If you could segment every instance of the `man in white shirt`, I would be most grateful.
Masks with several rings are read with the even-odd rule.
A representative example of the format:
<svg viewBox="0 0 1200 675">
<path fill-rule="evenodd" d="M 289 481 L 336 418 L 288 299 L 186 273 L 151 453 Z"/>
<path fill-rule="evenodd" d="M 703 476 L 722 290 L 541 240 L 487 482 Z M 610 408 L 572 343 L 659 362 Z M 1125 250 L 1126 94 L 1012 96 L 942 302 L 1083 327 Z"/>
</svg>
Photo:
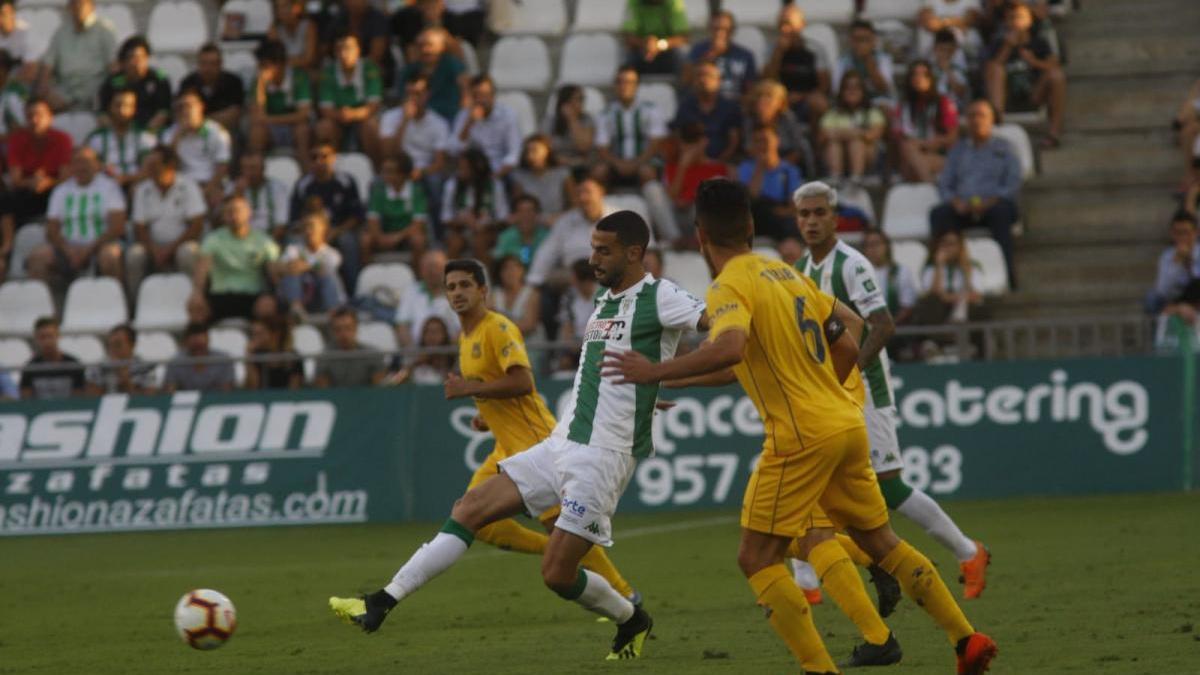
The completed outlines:
<svg viewBox="0 0 1200 675">
<path fill-rule="evenodd" d="M 472 145 L 479 147 L 488 158 L 494 173 L 503 178 L 519 164 L 522 140 L 516 115 L 512 108 L 495 102 L 495 87 L 491 77 L 480 75 L 471 79 L 469 101 L 456 116 L 447 150 L 457 155 Z"/>
<path fill-rule="evenodd" d="M 100 166 L 94 150 L 85 146 L 74 150 L 71 163 L 71 177 L 52 190 L 47 213 L 46 234 L 48 243 L 36 248 L 29 256 L 26 266 L 31 276 L 45 281 L 49 279 L 56 262 L 59 269 L 68 279 L 87 272 L 94 261 L 101 275 L 121 278 L 121 253 L 120 240 L 125 230 L 126 201 L 122 192 L 115 182 L 100 173 Z"/>
<path fill-rule="evenodd" d="M 458 333 L 461 326 L 459 319 L 447 300 L 444 287 L 444 271 L 447 261 L 446 254 L 439 250 L 427 250 L 418 263 L 420 281 L 411 285 L 400 300 L 395 319 L 396 337 L 401 347 L 408 347 L 419 343 L 421 329 L 428 318 L 434 316 L 443 319 L 451 333 L 452 340 Z"/>
<path fill-rule="evenodd" d="M 576 188 L 576 200 L 579 206 L 565 213 L 553 224 L 550 233 L 539 247 L 531 262 L 527 279 L 532 286 L 540 286 L 548 282 L 553 275 L 556 285 L 564 285 L 569 278 L 566 274 L 554 272 L 565 272 L 567 267 L 576 260 L 589 258 L 591 254 L 591 234 L 593 226 L 603 217 L 614 210 L 604 202 L 605 190 L 598 180 L 589 176 L 581 180 Z"/>
<path fill-rule="evenodd" d="M 445 120 L 428 109 L 430 93 L 428 76 L 418 72 L 405 83 L 405 99 L 403 104 L 388 110 L 381 116 L 380 127 L 381 142 L 386 156 L 398 156 L 402 150 L 413 160 L 414 178 L 421 181 L 431 204 L 440 204 L 443 190 L 443 175 L 446 169 L 446 147 L 450 140 L 450 127 Z M 437 209 L 430 209 L 433 219 L 438 217 Z"/>
<path fill-rule="evenodd" d="M 201 189 L 195 181 L 179 172 L 180 159 L 170 147 L 160 146 L 152 151 L 146 163 L 149 177 L 136 185 L 133 192 L 132 218 L 135 243 L 129 249 L 126 257 L 129 287 L 133 292 L 138 288 L 148 269 L 158 272 L 174 270 L 190 275 L 194 267 L 205 216 L 208 211 Z"/>
<path fill-rule="evenodd" d="M 288 223 L 290 194 L 287 187 L 280 181 L 265 175 L 265 162 L 262 153 L 248 151 L 243 153 L 239 161 L 239 176 L 231 185 L 227 195 L 239 194 L 246 198 L 252 211 L 251 224 L 253 229 L 261 230 L 269 234 L 278 242 L 282 242 Z"/>
<path fill-rule="evenodd" d="M 204 103 L 198 92 L 185 89 L 176 99 L 176 123 L 164 130 L 162 136 L 162 144 L 171 146 L 179 156 L 181 172 L 201 185 L 209 206 L 214 207 L 221 202 L 224 195 L 223 182 L 228 172 L 228 165 L 231 158 L 232 142 L 229 133 L 217 122 L 206 117 Z"/>
</svg>

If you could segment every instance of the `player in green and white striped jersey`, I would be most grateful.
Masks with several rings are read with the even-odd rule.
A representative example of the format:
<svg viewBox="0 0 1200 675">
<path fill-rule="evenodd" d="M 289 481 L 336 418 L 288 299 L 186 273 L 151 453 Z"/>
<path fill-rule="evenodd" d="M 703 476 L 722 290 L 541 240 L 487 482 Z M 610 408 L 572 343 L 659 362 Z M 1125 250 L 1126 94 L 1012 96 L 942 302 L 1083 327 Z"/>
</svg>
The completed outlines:
<svg viewBox="0 0 1200 675">
<path fill-rule="evenodd" d="M 591 264 L 604 291 L 600 293 L 586 331 L 570 404 L 550 438 L 500 462 L 501 473 L 470 490 L 457 502 L 441 532 L 414 554 L 385 588 L 360 600 L 330 599 L 334 612 L 372 633 L 396 604 L 459 560 L 474 540 L 474 533 L 490 523 L 525 512 L 540 513 L 560 505 L 561 511 L 544 554 L 542 569 L 545 584 L 560 595 L 615 622 L 619 626 L 608 659 L 637 658 L 653 624 L 648 614 L 616 591 L 604 578 L 578 565 L 592 545 L 611 546 L 611 517 L 640 457 L 651 454 L 651 421 L 657 397 L 657 385 L 617 384 L 615 380 L 602 378 L 601 365 L 607 352 L 635 350 L 655 362 L 673 357 L 682 331 L 707 328 L 704 303 L 669 282 L 646 274 L 642 260 L 649 238 L 649 226 L 633 211 L 620 211 L 600 219 L 593 230 Z"/>
<path fill-rule="evenodd" d="M 990 555 L 982 544 L 967 537 L 938 504 L 922 491 L 906 484 L 900 475 L 904 465 L 896 431 L 897 411 L 885 345 L 894 333 L 894 324 L 884 296 L 876 283 L 874 267 L 862 253 L 839 239 L 836 234 L 837 192 L 822 182 L 812 182 L 801 186 L 793 195 L 799 229 L 810 251 L 795 264 L 797 269 L 811 278 L 825 291 L 856 311 L 866 322 L 867 330 L 860 348 L 859 367 L 865 385 L 864 413 L 871 445 L 871 460 L 888 507 L 909 517 L 958 558 L 966 583 L 966 598 L 977 597 L 984 587 L 984 575 Z"/>
</svg>

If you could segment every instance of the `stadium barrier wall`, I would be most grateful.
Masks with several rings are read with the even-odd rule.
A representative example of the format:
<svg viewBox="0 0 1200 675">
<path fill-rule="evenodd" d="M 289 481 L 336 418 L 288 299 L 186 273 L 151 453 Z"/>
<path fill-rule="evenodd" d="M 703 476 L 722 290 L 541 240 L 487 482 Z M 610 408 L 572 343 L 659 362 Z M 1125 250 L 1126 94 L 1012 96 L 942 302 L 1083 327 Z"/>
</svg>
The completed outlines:
<svg viewBox="0 0 1200 675">
<path fill-rule="evenodd" d="M 472 430 L 473 402 L 444 400 L 440 387 L 407 386 L 394 388 L 247 392 L 140 397 L 117 395 L 64 401 L 0 403 L 0 535 L 285 525 L 439 519 L 444 516 L 492 445 L 491 435 Z M 1187 489 L 1184 423 L 1192 423 L 1180 359 L 1174 356 L 895 366 L 895 385 L 906 480 L 940 498 L 975 498 Z M 654 429 L 656 456 L 640 462 L 620 507 L 625 512 L 738 506 L 764 431 L 751 402 L 735 387 L 662 392 L 677 406 L 657 415 Z M 570 382 L 543 381 L 540 388 L 554 409 L 563 402 Z"/>
</svg>

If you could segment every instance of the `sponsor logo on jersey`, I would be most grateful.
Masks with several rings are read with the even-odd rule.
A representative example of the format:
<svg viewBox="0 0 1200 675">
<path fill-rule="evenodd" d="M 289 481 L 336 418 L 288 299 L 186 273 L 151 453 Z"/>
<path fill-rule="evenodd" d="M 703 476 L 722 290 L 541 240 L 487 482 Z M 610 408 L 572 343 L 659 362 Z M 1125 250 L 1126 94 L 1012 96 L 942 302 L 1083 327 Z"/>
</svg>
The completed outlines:
<svg viewBox="0 0 1200 675">
<path fill-rule="evenodd" d="M 602 341 L 607 341 L 611 340 L 618 341 L 623 339 L 627 324 L 626 320 L 622 319 L 594 319 L 589 322 L 583 337 L 583 342 Z"/>
</svg>

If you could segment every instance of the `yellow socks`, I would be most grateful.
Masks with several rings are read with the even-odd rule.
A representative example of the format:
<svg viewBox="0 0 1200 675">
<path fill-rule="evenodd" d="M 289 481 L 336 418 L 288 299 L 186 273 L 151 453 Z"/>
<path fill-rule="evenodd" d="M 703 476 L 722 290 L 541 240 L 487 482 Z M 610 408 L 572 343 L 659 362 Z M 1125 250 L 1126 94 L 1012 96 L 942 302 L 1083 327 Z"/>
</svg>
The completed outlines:
<svg viewBox="0 0 1200 675">
<path fill-rule="evenodd" d="M 476 540 L 485 542 L 502 549 L 525 553 L 538 554 L 544 553 L 549 538 L 544 534 L 529 529 L 510 518 L 495 522 L 481 529 L 475 533 Z"/>
<path fill-rule="evenodd" d="M 873 560 L 863 551 L 859 548 L 852 538 L 847 535 L 839 532 L 835 537 L 852 561 L 857 565 L 861 567 L 867 567 L 873 564 Z"/>
<path fill-rule="evenodd" d="M 890 631 L 869 598 L 861 578 L 850 558 L 837 540 L 830 539 L 820 543 L 811 550 L 808 561 L 813 567 L 825 591 L 833 598 L 845 615 L 854 622 L 867 642 L 880 645 L 887 641 Z"/>
<path fill-rule="evenodd" d="M 839 672 L 822 641 L 813 622 L 810 609 L 802 592 L 792 579 L 790 573 L 784 564 L 776 564 L 759 571 L 749 578 L 749 582 L 756 596 L 757 604 L 764 608 L 771 626 L 784 642 L 806 671 L 826 673 Z"/>
<path fill-rule="evenodd" d="M 975 632 L 932 564 L 926 557 L 902 539 L 899 544 L 878 565 L 897 580 L 906 594 L 925 610 L 946 633 L 952 645 Z"/>
<path fill-rule="evenodd" d="M 634 589 L 621 575 L 615 566 L 607 556 L 603 547 L 593 545 L 581 561 L 581 566 L 603 577 L 622 597 L 629 598 L 633 595 Z"/>
</svg>

